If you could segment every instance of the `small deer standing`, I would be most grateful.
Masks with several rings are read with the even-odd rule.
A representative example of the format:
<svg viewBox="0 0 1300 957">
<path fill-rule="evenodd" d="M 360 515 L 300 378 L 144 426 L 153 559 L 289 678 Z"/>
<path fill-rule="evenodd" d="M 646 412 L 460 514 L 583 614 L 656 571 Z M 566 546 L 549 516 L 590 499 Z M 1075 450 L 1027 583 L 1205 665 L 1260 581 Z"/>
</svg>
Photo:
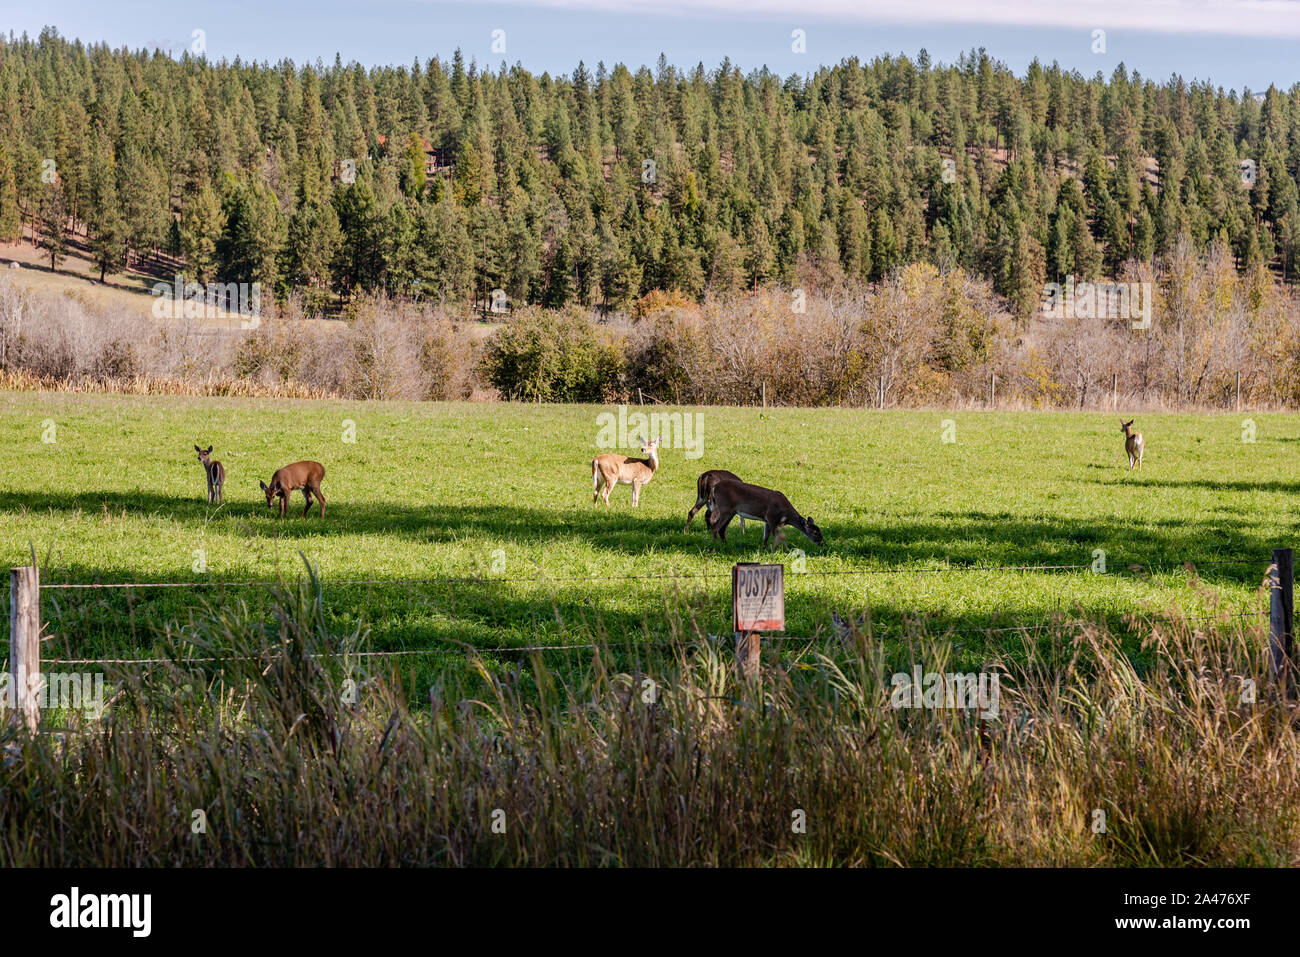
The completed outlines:
<svg viewBox="0 0 1300 957">
<path fill-rule="evenodd" d="M 593 482 L 593 505 L 602 498 L 609 508 L 609 496 L 614 486 L 621 483 L 633 485 L 632 506 L 638 506 L 640 489 L 651 481 L 658 467 L 658 449 L 661 439 L 657 438 L 642 443 L 641 450 L 647 459 L 634 459 L 618 453 L 605 453 L 594 458 L 591 463 Z"/>
<path fill-rule="evenodd" d="M 1144 441 L 1142 433 L 1131 431 L 1134 419 L 1125 423 L 1121 418 L 1122 431 L 1125 436 L 1125 448 L 1129 462 L 1130 471 L 1136 466 L 1141 471 L 1144 448 Z"/>
<path fill-rule="evenodd" d="M 206 472 L 208 504 L 220 504 L 222 500 L 225 471 L 221 462 L 211 460 L 210 456 L 213 450 L 211 444 L 205 451 L 195 444 L 194 449 L 198 454 L 198 459 L 203 465 Z"/>
<path fill-rule="evenodd" d="M 279 511 L 282 518 L 287 514 L 289 493 L 301 489 L 306 502 L 302 516 L 306 517 L 311 507 L 313 495 L 319 504 L 319 517 L 323 519 L 326 501 L 321 491 L 320 485 L 324 476 L 324 466 L 315 461 L 300 461 L 284 467 L 274 473 L 269 487 L 264 481 L 259 483 L 265 494 L 268 508 L 273 507 L 274 498 L 279 497 Z"/>
</svg>

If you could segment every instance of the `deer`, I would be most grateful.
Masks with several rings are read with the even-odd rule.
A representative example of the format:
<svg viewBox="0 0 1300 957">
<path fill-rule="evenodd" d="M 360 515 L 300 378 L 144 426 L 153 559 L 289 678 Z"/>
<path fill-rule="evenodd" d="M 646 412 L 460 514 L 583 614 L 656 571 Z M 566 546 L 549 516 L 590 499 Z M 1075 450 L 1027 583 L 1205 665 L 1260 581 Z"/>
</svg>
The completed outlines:
<svg viewBox="0 0 1300 957">
<path fill-rule="evenodd" d="M 279 506 L 281 519 L 287 515 L 289 494 L 301 488 L 306 503 L 301 517 L 306 517 L 311 507 L 313 495 L 319 504 L 319 517 L 323 519 L 326 501 L 320 487 L 325 471 L 323 464 L 312 461 L 300 461 L 279 469 L 273 474 L 270 485 L 259 481 L 262 490 L 265 494 L 268 508 L 273 507 L 273 501 L 278 496 L 280 500 Z"/>
<path fill-rule="evenodd" d="M 712 528 L 712 513 L 711 508 L 708 504 L 714 487 L 719 481 L 728 480 L 738 482 L 742 481 L 736 474 L 726 470 L 716 469 L 703 472 L 697 480 L 697 498 L 694 505 L 688 512 L 684 531 L 689 532 L 694 516 L 702 506 L 706 509 L 706 526 Z M 741 520 L 741 533 L 744 533 L 744 520 L 742 516 Z"/>
<path fill-rule="evenodd" d="M 762 546 L 766 548 L 781 526 L 786 525 L 797 529 L 815 544 L 823 544 L 823 533 L 811 517 L 803 517 L 797 512 L 783 493 L 738 481 L 722 480 L 715 485 L 710 496 L 709 510 L 712 514 L 711 527 L 713 535 L 725 543 L 725 531 L 731 520 L 737 516 L 764 523 Z"/>
<path fill-rule="evenodd" d="M 603 498 L 605 505 L 609 507 L 609 496 L 614 486 L 621 483 L 632 485 L 632 506 L 638 507 L 641 488 L 652 480 L 659 464 L 658 453 L 661 438 L 657 437 L 652 440 L 643 440 L 641 450 L 648 458 L 636 459 L 617 453 L 604 453 L 591 460 L 593 484 L 593 505 Z"/>
<path fill-rule="evenodd" d="M 220 461 L 213 461 L 210 457 L 214 447 L 210 445 L 206 450 L 195 444 L 194 449 L 198 454 L 198 459 L 204 466 L 207 484 L 207 500 L 209 504 L 218 504 L 222 503 L 225 474 L 224 467 Z"/>
<path fill-rule="evenodd" d="M 1125 437 L 1125 448 L 1128 458 L 1130 471 L 1134 468 L 1135 462 L 1138 469 L 1141 470 L 1144 451 L 1144 441 L 1142 433 L 1130 431 L 1134 420 L 1130 420 L 1126 423 L 1121 419 L 1122 431 Z"/>
</svg>

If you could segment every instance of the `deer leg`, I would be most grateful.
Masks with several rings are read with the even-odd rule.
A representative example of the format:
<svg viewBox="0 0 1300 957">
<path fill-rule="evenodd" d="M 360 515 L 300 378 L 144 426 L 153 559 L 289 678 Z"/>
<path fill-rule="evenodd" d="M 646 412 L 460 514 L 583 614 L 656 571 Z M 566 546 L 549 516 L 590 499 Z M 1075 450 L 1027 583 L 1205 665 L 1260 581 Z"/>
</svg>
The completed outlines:
<svg viewBox="0 0 1300 957">
<path fill-rule="evenodd" d="M 319 485 L 314 487 L 313 492 L 319 506 L 319 517 L 323 519 L 325 511 L 326 500 L 321 491 Z"/>
<path fill-rule="evenodd" d="M 304 509 L 302 513 L 302 517 L 306 517 L 311 507 L 312 501 L 312 497 L 310 489 L 307 486 L 302 489 L 304 495 L 305 503 Z"/>
<path fill-rule="evenodd" d="M 632 497 L 632 503 L 633 507 L 637 507 L 639 504 L 639 495 L 641 484 L 638 480 L 632 483 L 633 488 Z"/>
</svg>

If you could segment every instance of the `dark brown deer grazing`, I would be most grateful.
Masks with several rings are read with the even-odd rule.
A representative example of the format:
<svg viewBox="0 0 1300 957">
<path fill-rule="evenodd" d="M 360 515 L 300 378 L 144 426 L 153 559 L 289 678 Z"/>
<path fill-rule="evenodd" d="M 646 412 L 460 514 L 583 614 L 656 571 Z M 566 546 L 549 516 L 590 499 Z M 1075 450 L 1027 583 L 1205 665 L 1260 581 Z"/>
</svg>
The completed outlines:
<svg viewBox="0 0 1300 957">
<path fill-rule="evenodd" d="M 225 471 L 221 462 L 211 460 L 210 456 L 213 450 L 211 445 L 205 450 L 195 444 L 194 449 L 198 454 L 198 459 L 203 465 L 206 472 L 208 504 L 220 504 L 222 500 Z"/>
<path fill-rule="evenodd" d="M 309 512 L 314 495 L 319 505 L 319 517 L 323 518 L 326 502 L 320 487 L 325 471 L 322 464 L 312 461 L 300 461 L 284 467 L 274 473 L 269 487 L 264 481 L 259 483 L 265 494 L 268 507 L 273 507 L 272 503 L 278 495 L 280 502 L 280 514 L 282 518 L 287 514 L 289 494 L 301 488 L 306 502 L 302 516 L 305 517 Z"/>
<path fill-rule="evenodd" d="M 811 517 L 802 517 L 781 492 L 737 481 L 724 480 L 715 484 L 709 504 L 712 513 L 711 526 L 712 533 L 724 542 L 727 525 L 736 516 L 765 523 L 762 546 L 766 547 L 781 526 L 788 525 L 797 529 L 816 545 L 823 542 L 823 534 Z"/>
<path fill-rule="evenodd" d="M 719 481 L 728 480 L 739 482 L 743 481 L 735 474 L 726 470 L 716 469 L 703 472 L 697 480 L 697 498 L 694 505 L 688 512 L 684 531 L 689 531 L 695 514 L 702 507 L 706 508 L 706 526 L 712 528 L 712 511 L 708 504 L 714 487 Z M 741 529 L 742 535 L 744 530 L 742 517 L 741 522 Z"/>
<path fill-rule="evenodd" d="M 1132 431 L 1133 419 L 1126 423 L 1121 419 L 1122 432 L 1125 436 L 1125 450 L 1127 454 L 1131 471 L 1136 463 L 1138 469 L 1141 470 L 1144 448 L 1144 441 L 1142 433 Z"/>
</svg>

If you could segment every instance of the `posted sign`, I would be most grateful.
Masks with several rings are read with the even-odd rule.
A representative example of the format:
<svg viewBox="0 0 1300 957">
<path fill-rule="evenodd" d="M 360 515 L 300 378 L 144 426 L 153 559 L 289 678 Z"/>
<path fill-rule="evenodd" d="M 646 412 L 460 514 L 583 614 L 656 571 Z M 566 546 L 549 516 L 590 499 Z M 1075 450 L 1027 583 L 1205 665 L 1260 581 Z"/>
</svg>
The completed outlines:
<svg viewBox="0 0 1300 957">
<path fill-rule="evenodd" d="M 733 630 L 737 632 L 784 631 L 784 605 L 783 564 L 772 564 L 741 563 L 733 566 Z"/>
</svg>

